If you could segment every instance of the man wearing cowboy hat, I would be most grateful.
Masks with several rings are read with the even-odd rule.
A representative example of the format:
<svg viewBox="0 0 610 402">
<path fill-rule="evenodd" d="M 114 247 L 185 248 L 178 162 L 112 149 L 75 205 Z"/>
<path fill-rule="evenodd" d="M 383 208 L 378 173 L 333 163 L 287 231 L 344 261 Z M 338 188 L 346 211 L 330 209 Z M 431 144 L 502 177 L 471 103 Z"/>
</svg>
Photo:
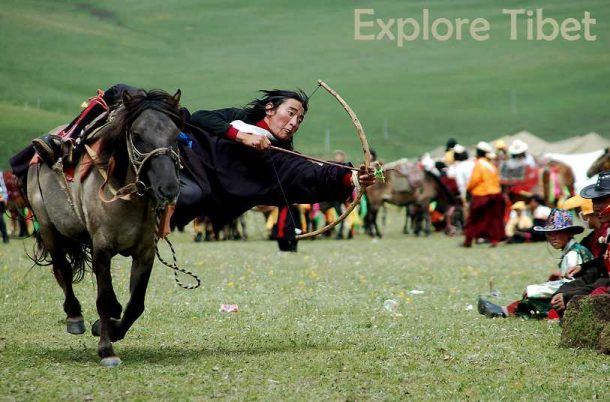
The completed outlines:
<svg viewBox="0 0 610 402">
<path fill-rule="evenodd" d="M 500 161 L 499 166 L 501 179 L 501 183 L 508 191 L 511 200 L 534 193 L 538 184 L 538 170 L 535 159 L 527 152 L 528 148 L 527 144 L 521 140 L 515 139 L 507 149 L 508 153 L 507 159 Z"/>
<path fill-rule="evenodd" d="M 593 212 L 599 219 L 600 225 L 602 225 L 602 233 L 597 240 L 601 248 L 599 256 L 589 262 L 578 265 L 568 269 L 567 276 L 578 278 L 573 281 L 562 286 L 554 295 L 551 301 L 552 306 L 562 314 L 571 298 L 577 295 L 586 295 L 590 294 L 597 289 L 605 289 L 606 294 L 610 285 L 610 281 L 609 277 L 610 267 L 610 228 L 610 171 L 604 171 L 599 174 L 597 183 L 587 186 L 581 190 L 580 195 L 586 199 L 592 199 L 593 208 Z"/>
<path fill-rule="evenodd" d="M 519 139 L 515 139 L 511 144 L 508 149 L 511 159 L 521 161 L 520 163 L 524 164 L 531 167 L 535 167 L 536 163 L 534 159 L 531 154 L 527 152 L 529 147 L 525 142 Z"/>
<path fill-rule="evenodd" d="M 465 240 L 462 246 L 470 248 L 474 239 L 483 238 L 489 240 L 492 246 L 496 246 L 504 237 L 504 211 L 505 201 L 501 193 L 500 180 L 497 168 L 489 159 L 489 154 L 493 153 L 493 148 L 489 143 L 481 141 L 477 144 L 476 153 L 477 158 L 467 188 L 471 196 L 468 218 L 464 228 Z"/>
</svg>

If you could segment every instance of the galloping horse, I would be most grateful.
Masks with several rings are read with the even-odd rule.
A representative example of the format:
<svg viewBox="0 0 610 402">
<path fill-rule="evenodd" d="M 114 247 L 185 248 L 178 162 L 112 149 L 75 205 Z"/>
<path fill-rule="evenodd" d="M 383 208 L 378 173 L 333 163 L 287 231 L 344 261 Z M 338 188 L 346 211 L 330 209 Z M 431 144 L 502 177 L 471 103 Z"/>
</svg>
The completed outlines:
<svg viewBox="0 0 610 402">
<path fill-rule="evenodd" d="M 67 331 L 72 334 L 83 334 L 85 329 L 80 303 L 73 292 L 73 283 L 83 278 L 86 263 L 89 259 L 97 282 L 97 308 L 100 319 L 93 325 L 92 332 L 99 336 L 98 353 L 104 366 L 113 367 L 121 363 L 113 349 L 112 342 L 123 339 L 129 329 L 144 311 L 144 299 L 155 256 L 156 243 L 157 214 L 177 198 L 179 187 L 178 171 L 180 164 L 176 151 L 177 139 L 183 124 L 179 109 L 180 90 L 172 96 L 161 90 L 139 91 L 132 93 L 124 92 L 122 105 L 100 135 L 102 143 L 99 159 L 93 163 L 99 168 L 82 178 L 77 164 L 73 182 L 69 185 L 63 175 L 42 164 L 31 165 L 27 174 L 27 191 L 29 202 L 40 225 L 38 240 L 40 255 L 39 262 L 50 259 L 55 277 L 65 294 L 64 309 L 67 316 Z M 112 285 L 111 260 L 117 254 L 132 257 L 130 284 L 130 299 L 123 314 Z M 122 186 L 117 192 L 125 196 L 112 202 L 104 199 L 104 190 Z M 108 167 L 108 180 L 102 178 L 104 167 Z M 120 192 L 130 187 L 138 191 Z"/>
<path fill-rule="evenodd" d="M 603 171 L 610 170 L 610 148 L 605 148 L 603 154 L 591 165 L 587 171 L 587 177 L 591 178 L 595 175 Z"/>
</svg>

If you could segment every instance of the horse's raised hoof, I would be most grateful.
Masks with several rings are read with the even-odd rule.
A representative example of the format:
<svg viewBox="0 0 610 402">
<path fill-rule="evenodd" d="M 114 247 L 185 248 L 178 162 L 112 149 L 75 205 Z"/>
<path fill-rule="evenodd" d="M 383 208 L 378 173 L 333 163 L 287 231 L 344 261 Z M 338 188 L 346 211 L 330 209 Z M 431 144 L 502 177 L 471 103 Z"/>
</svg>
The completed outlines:
<svg viewBox="0 0 610 402">
<path fill-rule="evenodd" d="M 74 335 L 80 335 L 84 333 L 85 331 L 85 323 L 83 317 L 78 317 L 74 318 L 68 318 L 67 321 L 67 332 Z"/>
<path fill-rule="evenodd" d="M 109 368 L 113 368 L 118 366 L 121 364 L 121 360 L 119 357 L 115 356 L 110 356 L 112 357 L 107 357 L 103 358 L 100 362 L 103 367 Z"/>
<path fill-rule="evenodd" d="M 110 331 L 109 335 L 112 342 L 116 342 L 122 340 L 124 337 L 124 333 L 123 336 L 118 336 L 117 332 L 115 328 L 118 324 L 119 320 L 114 319 L 110 319 Z M 98 337 L 99 337 L 101 333 L 100 326 L 100 321 L 99 319 L 94 322 L 94 323 L 91 328 L 91 332 L 93 336 Z"/>
<path fill-rule="evenodd" d="M 100 321 L 99 319 L 95 321 L 91 328 L 91 332 L 93 336 L 98 337 L 100 336 Z"/>
</svg>

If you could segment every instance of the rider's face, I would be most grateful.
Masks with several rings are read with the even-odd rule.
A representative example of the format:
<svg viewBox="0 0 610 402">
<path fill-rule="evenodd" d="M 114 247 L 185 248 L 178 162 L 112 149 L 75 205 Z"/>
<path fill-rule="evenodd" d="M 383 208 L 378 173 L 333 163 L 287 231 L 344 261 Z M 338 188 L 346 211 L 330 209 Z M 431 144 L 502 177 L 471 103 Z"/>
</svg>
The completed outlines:
<svg viewBox="0 0 610 402">
<path fill-rule="evenodd" d="M 601 215 L 604 210 L 610 206 L 610 195 L 608 195 L 603 197 L 597 198 L 592 199 L 594 215 L 597 215 L 601 223 L 610 222 L 610 213 L 608 213 Z"/>
<path fill-rule="evenodd" d="M 269 127 L 273 135 L 277 138 L 284 141 L 290 140 L 298 129 L 304 117 L 305 111 L 300 101 L 290 98 L 284 101 L 274 109 L 271 103 L 267 104 L 265 121 Z"/>
</svg>

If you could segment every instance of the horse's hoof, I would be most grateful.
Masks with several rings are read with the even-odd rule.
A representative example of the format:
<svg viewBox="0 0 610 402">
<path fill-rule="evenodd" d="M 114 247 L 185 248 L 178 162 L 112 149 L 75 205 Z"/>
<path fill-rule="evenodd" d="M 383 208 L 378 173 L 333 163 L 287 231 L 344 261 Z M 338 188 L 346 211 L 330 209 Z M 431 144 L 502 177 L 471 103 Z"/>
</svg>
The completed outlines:
<svg viewBox="0 0 610 402">
<path fill-rule="evenodd" d="M 95 321 L 91 328 L 91 332 L 93 336 L 99 337 L 100 335 L 100 321 L 99 319 Z"/>
<path fill-rule="evenodd" d="M 80 318 L 68 318 L 67 321 L 67 332 L 74 335 L 80 335 L 84 333 L 85 331 L 85 325 L 84 320 L 81 316 Z"/>
<path fill-rule="evenodd" d="M 107 368 L 113 368 L 118 366 L 122 363 L 120 358 L 116 356 L 111 356 L 113 357 L 108 357 L 101 359 L 101 365 Z"/>
</svg>

